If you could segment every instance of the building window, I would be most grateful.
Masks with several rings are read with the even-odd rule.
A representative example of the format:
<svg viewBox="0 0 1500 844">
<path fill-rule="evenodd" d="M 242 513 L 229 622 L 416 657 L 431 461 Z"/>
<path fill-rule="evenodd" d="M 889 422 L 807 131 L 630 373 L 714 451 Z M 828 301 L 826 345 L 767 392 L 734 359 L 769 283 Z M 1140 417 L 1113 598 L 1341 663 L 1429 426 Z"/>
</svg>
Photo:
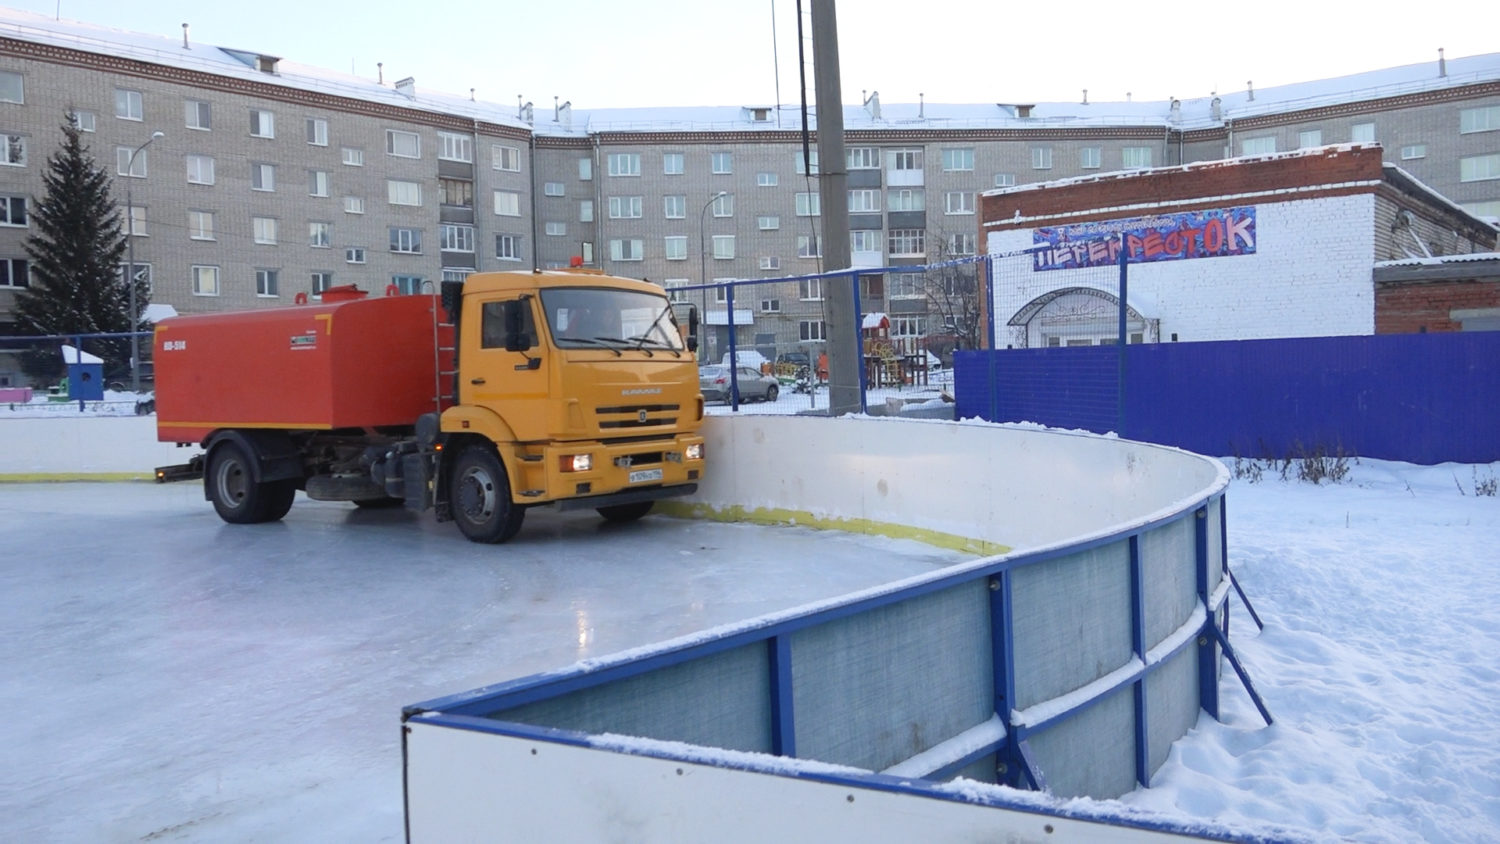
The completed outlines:
<svg viewBox="0 0 1500 844">
<path fill-rule="evenodd" d="M 1007 187 L 1016 185 L 1016 178 L 1014 174 L 1008 173 L 996 173 L 994 176 L 994 187 Z"/>
<path fill-rule="evenodd" d="M 763 231 L 779 230 L 779 216 L 769 215 L 771 216 L 759 216 L 757 219 L 758 228 Z"/>
<path fill-rule="evenodd" d="M 565 187 L 563 182 L 546 182 L 543 190 L 544 196 L 561 197 L 565 196 Z"/>
<path fill-rule="evenodd" d="M 310 287 L 312 295 L 319 296 L 333 286 L 333 273 L 325 271 L 313 271 L 310 275 Z"/>
<path fill-rule="evenodd" d="M 389 241 L 390 251 L 394 253 L 421 254 L 422 250 L 421 240 L 422 230 L 417 228 L 397 227 L 390 227 L 389 232 Z"/>
<path fill-rule="evenodd" d="M 639 239 L 611 239 L 610 244 L 610 258 L 614 261 L 643 261 L 643 241 Z"/>
<path fill-rule="evenodd" d="M 824 299 L 823 286 L 823 279 L 803 279 L 798 282 L 799 299 L 805 301 L 817 301 Z"/>
<path fill-rule="evenodd" d="M 346 247 L 346 263 L 355 264 L 362 264 L 366 263 L 366 250 L 362 247 Z"/>
<path fill-rule="evenodd" d="M 851 147 L 846 152 L 847 169 L 880 169 L 880 159 L 879 150 L 874 147 Z"/>
<path fill-rule="evenodd" d="M 1415 144 L 1401 147 L 1400 154 L 1401 159 L 1408 160 L 1425 158 L 1427 149 L 1425 144 Z"/>
<path fill-rule="evenodd" d="M 690 284 L 690 279 L 664 279 L 663 286 L 671 302 L 687 302 L 689 298 L 688 293 L 679 289 Z"/>
<path fill-rule="evenodd" d="M 1463 204 L 1463 208 L 1472 215 L 1483 218 L 1493 218 L 1500 219 L 1500 200 L 1490 200 Z"/>
<path fill-rule="evenodd" d="M 469 208 L 473 207 L 473 183 L 467 180 L 439 178 L 438 183 L 440 205 Z"/>
<path fill-rule="evenodd" d="M 797 235 L 797 253 L 799 258 L 816 258 L 821 257 L 821 238 L 813 235 Z"/>
<path fill-rule="evenodd" d="M 948 172 L 957 171 L 974 171 L 974 148 L 969 148 L 943 149 L 943 170 Z"/>
<path fill-rule="evenodd" d="M 75 110 L 69 113 L 69 118 L 75 127 L 81 132 L 92 133 L 96 132 L 97 126 L 97 114 L 91 111 Z"/>
<path fill-rule="evenodd" d="M 309 246 L 316 248 L 329 248 L 331 244 L 331 236 L 332 224 L 327 222 L 309 222 Z"/>
<path fill-rule="evenodd" d="M 889 232 L 888 241 L 888 254 L 893 257 L 902 256 L 921 256 L 925 254 L 925 232 L 921 229 L 894 229 Z"/>
<path fill-rule="evenodd" d="M 594 221 L 594 204 L 592 200 L 581 200 L 579 203 L 579 221 L 585 223 Z"/>
<path fill-rule="evenodd" d="M 683 175 L 685 168 L 685 154 L 678 152 L 668 152 L 663 154 L 663 175 Z M 612 171 L 610 175 L 616 175 Z"/>
<path fill-rule="evenodd" d="M 397 288 L 398 292 L 402 295 L 416 295 L 421 291 L 424 281 L 423 277 L 419 276 L 405 275 L 393 275 L 391 278 L 391 284 Z"/>
<path fill-rule="evenodd" d="M 134 178 L 146 178 L 148 170 L 147 164 L 149 152 L 143 148 L 117 147 L 117 173 L 122 176 L 126 176 Z"/>
<path fill-rule="evenodd" d="M 342 163 L 351 166 L 363 166 L 364 162 L 363 149 L 345 147 L 341 149 Z"/>
<path fill-rule="evenodd" d="M 760 300 L 760 311 L 768 313 L 779 313 L 781 309 L 779 298 L 766 298 Z"/>
<path fill-rule="evenodd" d="M 881 211 L 880 194 L 879 189 L 855 189 L 848 192 L 848 212 L 853 213 L 869 213 Z"/>
<path fill-rule="evenodd" d="M 220 268 L 216 266 L 195 265 L 191 267 L 192 291 L 194 295 L 203 296 L 218 296 L 220 292 L 219 280 Z"/>
<path fill-rule="evenodd" d="M 1052 168 L 1052 147 L 1031 147 L 1031 160 L 1033 169 L 1044 170 Z"/>
<path fill-rule="evenodd" d="M 117 118 L 135 121 L 143 121 L 143 101 L 141 92 L 124 89 L 115 89 L 115 113 Z"/>
<path fill-rule="evenodd" d="M 1136 147 L 1123 147 L 1122 152 L 1122 162 L 1124 167 L 1128 169 L 1137 169 L 1153 167 L 1152 147 L 1138 146 Z"/>
<path fill-rule="evenodd" d="M 1374 143 L 1376 140 L 1375 123 L 1371 122 L 1351 125 L 1350 143 Z"/>
<path fill-rule="evenodd" d="M 398 130 L 387 130 L 386 134 L 388 155 L 407 158 L 420 158 L 420 136 L 416 133 Z"/>
<path fill-rule="evenodd" d="M 187 100 L 184 107 L 185 117 L 185 124 L 187 128 L 204 131 L 210 131 L 212 122 L 212 105 L 207 102 L 192 100 Z"/>
<path fill-rule="evenodd" d="M 256 191 L 273 192 L 275 188 L 275 166 L 271 164 L 251 164 L 251 173 L 252 190 Z"/>
<path fill-rule="evenodd" d="M 440 149 L 439 154 L 440 159 L 470 163 L 473 159 L 473 138 L 466 134 L 446 132 L 439 132 Z"/>
<path fill-rule="evenodd" d="M 666 219 L 683 219 L 686 215 L 686 197 L 679 195 L 669 195 L 664 197 L 664 215 Z"/>
<path fill-rule="evenodd" d="M 1500 106 L 1488 106 L 1474 108 L 1462 109 L 1460 113 L 1460 134 L 1489 131 L 1500 129 Z"/>
<path fill-rule="evenodd" d="M 851 251 L 855 253 L 866 252 L 882 252 L 882 232 L 878 230 L 855 230 L 850 232 L 851 244 Z"/>
<path fill-rule="evenodd" d="M 810 169 L 811 175 L 816 175 L 820 173 L 819 162 L 819 154 L 817 148 L 808 148 L 808 154 L 811 166 L 809 168 L 804 161 L 803 151 L 799 150 L 795 153 L 794 160 L 794 170 L 797 175 L 806 175 Z"/>
<path fill-rule="evenodd" d="M 826 324 L 822 321 L 799 321 L 799 337 L 800 341 L 826 341 Z"/>
<path fill-rule="evenodd" d="M 9 71 L 0 71 L 0 102 L 24 104 L 24 79 L 22 74 Z"/>
<path fill-rule="evenodd" d="M 820 216 L 820 194 L 812 192 L 798 192 L 795 197 L 795 210 L 796 216 Z"/>
<path fill-rule="evenodd" d="M 735 235 L 713 235 L 712 240 L 713 258 L 717 260 L 732 260 L 735 256 Z"/>
<path fill-rule="evenodd" d="M 444 251 L 471 253 L 475 252 L 474 235 L 475 231 L 473 226 L 453 224 L 442 224 L 440 228 L 440 249 Z"/>
<path fill-rule="evenodd" d="M 890 320 L 890 337 L 921 337 L 926 335 L 926 317 L 895 317 Z"/>
<path fill-rule="evenodd" d="M 211 156 L 197 155 L 185 155 L 187 181 L 191 184 L 210 185 L 215 184 L 215 171 L 214 160 Z"/>
<path fill-rule="evenodd" d="M 23 196 L 0 196 L 0 226 L 24 227 L 28 225 L 27 205 L 28 199 Z"/>
<path fill-rule="evenodd" d="M 148 236 L 147 227 L 147 207 L 137 204 L 129 207 L 121 206 L 122 210 L 126 217 L 126 223 L 125 230 L 128 235 L 138 237 Z"/>
<path fill-rule="evenodd" d="M 278 281 L 279 271 L 272 269 L 257 269 L 255 273 L 256 281 L 256 295 L 262 297 L 274 297 L 279 295 L 278 288 Z"/>
<path fill-rule="evenodd" d="M 923 151 L 919 149 L 899 149 L 886 152 L 887 160 L 887 169 L 893 171 L 919 171 L 923 169 Z"/>
<path fill-rule="evenodd" d="M 566 224 L 563 222 L 547 222 L 545 225 L 545 234 L 549 236 L 566 236 Z"/>
<path fill-rule="evenodd" d="M 711 174 L 732 174 L 732 153 L 728 152 L 710 152 Z"/>
<path fill-rule="evenodd" d="M 520 172 L 520 151 L 517 147 L 495 144 L 492 147 L 492 168 L 496 170 L 515 172 Z"/>
<path fill-rule="evenodd" d="M 327 119 L 315 118 L 306 118 L 306 127 L 307 143 L 316 146 L 329 146 L 328 127 Z"/>
<path fill-rule="evenodd" d="M 347 196 L 343 200 L 344 212 L 351 214 L 365 214 L 365 201 L 363 197 Z"/>
<path fill-rule="evenodd" d="M 779 183 L 778 175 L 773 172 L 761 172 L 757 174 L 757 186 L 762 187 L 776 187 Z"/>
<path fill-rule="evenodd" d="M 667 236 L 664 238 L 665 258 L 668 260 L 685 260 L 687 257 L 687 240 L 686 236 Z"/>
<path fill-rule="evenodd" d="M 521 236 L 512 234 L 497 234 L 496 239 L 496 258 L 502 260 L 513 260 L 518 261 L 522 259 L 521 246 Z"/>
<path fill-rule="evenodd" d="M 190 239 L 211 241 L 215 239 L 214 214 L 210 212 L 200 211 L 187 211 L 187 222 Z"/>
<path fill-rule="evenodd" d="M 422 206 L 421 183 L 396 180 L 388 180 L 388 200 L 391 205 L 414 206 Z"/>
<path fill-rule="evenodd" d="M 1080 149 L 1080 169 L 1099 169 L 1101 166 L 1101 148 L 1095 147 L 1085 147 Z"/>
<path fill-rule="evenodd" d="M 1276 153 L 1276 136 L 1262 136 L 1253 138 L 1242 139 L 1241 155 L 1264 155 Z"/>
<path fill-rule="evenodd" d="M 959 233 L 950 235 L 948 239 L 948 248 L 950 255 L 957 256 L 972 255 L 976 254 L 976 235 L 972 233 Z"/>
<path fill-rule="evenodd" d="M 717 218 L 723 218 L 732 217 L 734 213 L 734 194 L 723 194 L 716 197 L 712 202 L 712 215 Z"/>
<path fill-rule="evenodd" d="M 592 174 L 593 170 L 591 158 L 580 158 L 578 161 L 578 177 L 580 181 L 591 181 L 593 177 Z"/>
<path fill-rule="evenodd" d="M 766 256 L 759 259 L 759 268 L 764 271 L 779 270 L 780 266 L 779 257 L 775 256 Z"/>
<path fill-rule="evenodd" d="M 925 191 L 921 189 L 891 189 L 888 193 L 888 211 L 893 212 L 918 211 L 925 211 Z"/>
<path fill-rule="evenodd" d="M 469 268 L 443 268 L 442 273 L 441 280 L 445 282 L 463 282 L 476 271 Z"/>
<path fill-rule="evenodd" d="M 915 273 L 898 273 L 892 275 L 890 282 L 890 298 L 895 299 L 910 299 L 923 298 L 925 294 L 923 288 L 921 275 Z"/>
<path fill-rule="evenodd" d="M 274 138 L 274 115 L 270 110 L 250 109 L 249 114 L 250 136 L 261 138 Z"/>
<path fill-rule="evenodd" d="M 609 206 L 609 219 L 634 219 L 643 217 L 643 198 L 639 196 L 612 196 L 608 198 Z"/>
<path fill-rule="evenodd" d="M 309 171 L 309 195 L 316 197 L 326 197 L 330 195 L 329 178 L 329 173 L 326 171 Z"/>
<path fill-rule="evenodd" d="M 633 153 L 610 153 L 608 157 L 608 175 L 614 177 L 640 177 L 640 155 Z"/>
<path fill-rule="evenodd" d="M 26 259 L 12 258 L 10 259 L 0 259 L 0 288 L 29 288 L 29 266 Z"/>
<path fill-rule="evenodd" d="M 253 238 L 255 243 L 263 245 L 277 245 L 277 220 L 273 218 L 252 217 Z"/>
<path fill-rule="evenodd" d="M 860 280 L 863 290 L 863 295 L 867 298 L 875 300 L 884 299 L 884 275 L 874 274 L 876 275 L 864 275 L 860 276 Z"/>
<path fill-rule="evenodd" d="M 946 214 L 953 215 L 971 215 L 975 213 L 975 194 L 971 192 L 957 191 L 945 193 Z"/>
<path fill-rule="evenodd" d="M 1304 149 L 1322 146 L 1322 133 L 1320 129 L 1313 129 L 1300 131 L 1298 135 L 1298 147 Z"/>
<path fill-rule="evenodd" d="M 1500 179 L 1500 154 L 1490 154 L 1478 156 L 1460 158 L 1460 182 L 1467 182 Z"/>
</svg>

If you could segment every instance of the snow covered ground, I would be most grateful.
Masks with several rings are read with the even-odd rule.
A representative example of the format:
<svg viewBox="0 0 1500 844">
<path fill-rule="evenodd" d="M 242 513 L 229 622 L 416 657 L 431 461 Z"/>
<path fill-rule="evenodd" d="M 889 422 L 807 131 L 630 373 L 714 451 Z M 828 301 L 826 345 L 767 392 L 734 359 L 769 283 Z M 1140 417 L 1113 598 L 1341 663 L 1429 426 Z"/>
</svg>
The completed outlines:
<svg viewBox="0 0 1500 844">
<path fill-rule="evenodd" d="M 497 548 L 467 544 L 454 529 L 396 511 L 374 512 L 300 500 L 285 523 L 245 528 L 221 524 L 195 484 L 0 484 L 0 639 L 6 652 L 0 700 L 10 714 L 0 727 L 0 838 L 21 841 L 230 840 L 400 840 L 400 706 L 824 598 L 947 564 L 953 555 L 914 544 L 825 532 L 649 519 L 636 525 L 605 526 L 590 514 L 531 514 L 517 542 Z M 1202 716 L 1147 789 L 1122 799 L 1133 808 L 1214 820 L 1277 836 L 1381 841 L 1500 841 L 1500 498 L 1492 494 L 1500 465 L 1423 467 L 1362 460 L 1342 484 L 1316 486 L 1267 474 L 1260 482 L 1236 481 L 1228 494 L 1230 562 L 1267 626 L 1258 634 L 1236 603 L 1231 637 L 1277 722 L 1266 728 L 1230 670 L 1223 674 L 1224 723 Z M 0 417 L 5 450 L 46 448 L 8 436 Z"/>
</svg>

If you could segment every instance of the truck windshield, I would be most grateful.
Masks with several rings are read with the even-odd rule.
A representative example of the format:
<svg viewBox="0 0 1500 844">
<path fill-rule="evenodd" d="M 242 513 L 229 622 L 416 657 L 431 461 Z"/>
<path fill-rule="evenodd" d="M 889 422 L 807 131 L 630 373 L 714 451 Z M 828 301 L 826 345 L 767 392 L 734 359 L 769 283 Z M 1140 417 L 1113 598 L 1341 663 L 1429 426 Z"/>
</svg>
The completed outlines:
<svg viewBox="0 0 1500 844">
<path fill-rule="evenodd" d="M 613 349 L 630 348 L 648 351 L 681 351 L 685 348 L 667 299 L 664 295 L 607 288 L 570 287 L 542 290 L 541 300 L 548 326 L 555 343 L 562 348 L 608 347 Z"/>
</svg>

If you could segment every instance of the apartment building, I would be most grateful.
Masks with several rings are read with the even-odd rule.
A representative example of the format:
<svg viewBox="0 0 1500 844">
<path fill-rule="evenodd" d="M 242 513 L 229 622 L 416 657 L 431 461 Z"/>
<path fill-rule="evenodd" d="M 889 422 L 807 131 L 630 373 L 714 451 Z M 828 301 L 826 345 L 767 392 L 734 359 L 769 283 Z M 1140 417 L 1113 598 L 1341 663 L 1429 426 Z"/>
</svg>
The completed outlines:
<svg viewBox="0 0 1500 844">
<path fill-rule="evenodd" d="M 583 109 L 491 103 L 426 91 L 410 78 L 388 83 L 297 64 L 289 59 L 0 11 L 0 334 L 8 333 L 13 292 L 26 284 L 27 207 L 42 193 L 41 173 L 66 120 L 77 120 L 95 157 L 114 174 L 117 202 L 130 195 L 137 271 L 152 280 L 152 300 L 188 312 L 273 306 L 342 283 L 401 294 L 478 270 L 586 265 L 675 287 L 729 279 L 766 279 L 815 273 L 823 268 L 815 138 L 811 167 L 804 166 L 800 111 L 771 104 L 695 108 Z M 976 211 L 978 193 L 998 187 L 1336 143 L 1379 141 L 1386 159 L 1474 214 L 1500 217 L 1500 53 L 1291 85 L 1164 102 L 996 104 L 882 104 L 877 93 L 844 110 L 853 266 L 872 269 L 861 280 L 862 310 L 887 312 L 897 338 L 940 332 L 924 294 L 909 278 L 874 269 L 976 254 L 984 248 Z M 738 342 L 779 349 L 814 346 L 824 338 L 823 283 L 805 280 L 736 290 Z M 683 295 L 704 306 L 709 327 L 727 323 L 727 295 L 720 289 Z"/>
</svg>

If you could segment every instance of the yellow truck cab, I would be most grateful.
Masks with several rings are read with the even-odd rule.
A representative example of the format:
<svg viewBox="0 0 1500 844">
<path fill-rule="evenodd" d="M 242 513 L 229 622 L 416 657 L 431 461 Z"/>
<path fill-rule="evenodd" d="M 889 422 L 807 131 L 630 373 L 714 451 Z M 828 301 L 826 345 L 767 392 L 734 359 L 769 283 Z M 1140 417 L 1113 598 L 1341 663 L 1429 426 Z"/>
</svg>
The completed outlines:
<svg viewBox="0 0 1500 844">
<path fill-rule="evenodd" d="M 502 542 L 516 532 L 527 507 L 550 503 L 561 509 L 593 508 L 610 520 L 632 520 L 647 514 L 657 499 L 694 492 L 703 468 L 703 399 L 699 392 L 695 354 L 696 312 L 690 313 L 686 342 L 665 293 L 658 285 L 583 270 L 474 273 L 458 289 L 445 287 L 443 298 L 457 314 L 456 402 L 440 413 L 441 457 L 436 493 L 439 518 L 452 517 L 467 536 L 477 541 Z"/>
</svg>

